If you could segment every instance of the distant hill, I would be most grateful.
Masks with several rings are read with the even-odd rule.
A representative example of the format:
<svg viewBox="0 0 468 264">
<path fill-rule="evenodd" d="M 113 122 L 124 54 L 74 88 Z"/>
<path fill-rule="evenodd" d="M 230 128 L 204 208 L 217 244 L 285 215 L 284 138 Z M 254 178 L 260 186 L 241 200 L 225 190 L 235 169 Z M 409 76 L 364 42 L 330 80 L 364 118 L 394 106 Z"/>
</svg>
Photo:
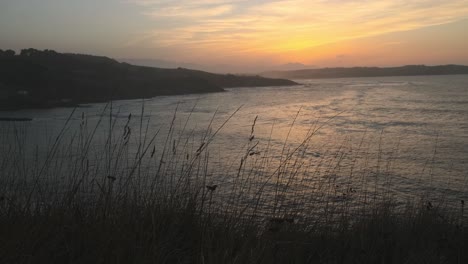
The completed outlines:
<svg viewBox="0 0 468 264">
<path fill-rule="evenodd" d="M 125 62 L 133 65 L 154 67 L 161 68 L 178 68 L 180 67 L 222 74 L 231 73 L 240 75 L 245 74 L 257 74 L 258 72 L 275 71 L 285 71 L 317 68 L 316 66 L 303 64 L 298 62 L 291 62 L 283 64 L 250 63 L 245 65 L 240 65 L 236 63 L 230 65 L 229 61 L 219 64 L 199 64 L 180 61 L 173 61 L 158 59 L 149 59 L 127 58 L 118 58 L 118 62 Z"/>
<path fill-rule="evenodd" d="M 409 66 L 383 68 L 375 67 L 364 67 L 342 68 L 332 68 L 310 69 L 306 69 L 290 71 L 272 71 L 259 74 L 265 77 L 276 78 L 299 79 L 328 78 L 362 77 L 373 77 L 396 76 L 434 75 L 468 74 L 468 66 L 456 65 L 426 66 L 424 65 L 407 65 Z"/>
<path fill-rule="evenodd" d="M 181 68 L 173 69 L 165 69 L 131 65 L 127 63 L 121 63 L 113 59 L 105 57 L 77 54 L 64 54 L 49 50 L 41 51 L 33 49 L 24 49 L 18 56 L 12 51 L 0 51 L 0 109 L 14 109 L 36 107 L 70 106 L 82 103 L 101 102 L 112 100 L 125 99 L 148 98 L 161 95 L 172 95 L 192 93 L 222 92 L 226 87 L 245 87 L 295 85 L 296 83 L 288 80 L 267 78 L 258 76 L 223 75 Z"/>
</svg>

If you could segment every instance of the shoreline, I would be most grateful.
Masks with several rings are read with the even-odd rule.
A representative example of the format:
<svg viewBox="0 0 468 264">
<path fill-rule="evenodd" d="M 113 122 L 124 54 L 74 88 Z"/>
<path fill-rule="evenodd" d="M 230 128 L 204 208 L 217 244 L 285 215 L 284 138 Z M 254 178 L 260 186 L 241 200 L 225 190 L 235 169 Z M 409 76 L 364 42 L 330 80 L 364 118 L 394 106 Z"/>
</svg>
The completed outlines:
<svg viewBox="0 0 468 264">
<path fill-rule="evenodd" d="M 261 76 L 269 78 L 304 79 L 323 79 L 346 78 L 387 77 L 422 76 L 458 75 L 464 75 L 468 74 L 468 66 L 460 65 L 439 65 L 435 66 L 415 65 L 407 65 L 405 66 L 381 68 L 383 67 L 343 67 L 327 68 L 305 69 L 286 71 L 271 71 L 260 73 Z"/>
<path fill-rule="evenodd" d="M 267 78 L 256 75 L 248 75 L 219 74 L 182 68 L 170 69 L 139 66 L 119 62 L 107 57 L 79 54 L 59 53 L 48 50 L 42 51 L 33 49 L 29 49 L 18 55 L 0 57 L 0 110 L 14 109 L 68 107 L 85 103 L 104 102 L 111 100 L 148 98 L 165 95 L 178 95 L 196 93 L 222 92 L 226 88 L 247 86 L 252 87 L 298 85 L 295 81 L 273 78 Z"/>
<path fill-rule="evenodd" d="M 37 103 L 32 104 L 25 106 L 14 106 L 6 107 L 0 106 L 0 114 L 3 112 L 13 111 L 30 110 L 39 110 L 59 108 L 86 108 L 88 104 L 106 103 L 111 101 L 132 100 L 137 100 L 141 99 L 143 100 L 147 100 L 158 97 L 167 96 L 176 96 L 196 94 L 201 94 L 222 93 L 228 91 L 223 89 L 222 91 L 195 92 L 191 93 L 184 93 L 164 94 L 156 95 L 151 97 L 143 98 L 133 98 L 133 97 L 113 99 L 109 100 L 92 100 L 80 102 L 60 103 L 37 104 Z"/>
</svg>

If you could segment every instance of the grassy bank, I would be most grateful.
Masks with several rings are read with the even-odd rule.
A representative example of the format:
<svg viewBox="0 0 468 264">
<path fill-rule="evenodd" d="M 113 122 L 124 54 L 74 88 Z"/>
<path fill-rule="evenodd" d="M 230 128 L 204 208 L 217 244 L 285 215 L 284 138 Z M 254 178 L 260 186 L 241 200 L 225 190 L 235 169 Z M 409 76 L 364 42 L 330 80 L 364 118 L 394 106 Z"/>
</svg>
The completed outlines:
<svg viewBox="0 0 468 264">
<path fill-rule="evenodd" d="M 464 212 L 464 201 L 458 201 L 456 206 L 448 207 L 442 202 L 422 197 L 397 206 L 392 196 L 377 188 L 361 194 L 356 204 L 344 199 L 334 199 L 331 193 L 336 192 L 336 182 L 324 182 L 312 190 L 298 191 L 293 186 L 304 171 L 299 158 L 304 155 L 307 146 L 321 126 L 313 126 L 302 142 L 290 151 L 273 153 L 268 149 L 256 150 L 255 121 L 247 138 L 239 163 L 234 166 L 230 184 L 222 186 L 213 181 L 210 171 L 210 144 L 229 119 L 217 127 L 209 127 L 199 141 L 182 137 L 188 130 L 185 125 L 177 131 L 173 120 L 168 129 L 151 135 L 143 118 L 134 122 L 131 116 L 122 121 L 105 114 L 91 126 L 83 114 L 78 128 L 72 137 L 66 134 L 72 123 L 73 113 L 44 153 L 24 140 L 26 132 L 14 124 L 3 129 L 0 164 L 0 263 L 468 263 L 468 234 Z M 328 173 L 337 174 L 333 169 L 342 160 L 338 157 L 329 161 Z M 103 126 L 109 133 L 105 139 L 97 139 L 96 130 Z M 277 162 L 262 162 L 262 156 L 275 156 L 279 157 Z M 163 144 L 156 144 L 158 136 L 163 138 Z M 315 205 L 306 208 L 305 204 Z"/>
<path fill-rule="evenodd" d="M 345 218 L 335 225 L 312 225 L 291 223 L 278 219 L 271 219 L 263 225 L 257 225 L 225 215 L 208 216 L 200 214 L 191 203 L 184 204 L 137 203 L 131 200 L 118 203 L 113 202 L 111 206 L 104 203 L 87 206 L 76 204 L 22 210 L 13 205 L 2 209 L 1 242 L 2 247 L 0 252 L 2 263 L 465 263 L 467 259 L 468 237 L 465 229 L 452 219 L 433 210 L 429 211 L 419 207 L 405 215 L 400 215 L 381 207 L 366 218 L 350 220 Z"/>
</svg>

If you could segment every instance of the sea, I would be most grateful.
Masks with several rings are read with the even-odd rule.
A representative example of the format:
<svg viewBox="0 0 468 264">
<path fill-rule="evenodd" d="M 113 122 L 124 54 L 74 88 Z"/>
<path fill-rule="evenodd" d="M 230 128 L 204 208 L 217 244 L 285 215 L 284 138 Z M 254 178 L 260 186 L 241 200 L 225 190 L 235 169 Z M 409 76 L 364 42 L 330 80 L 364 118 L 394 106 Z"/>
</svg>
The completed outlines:
<svg viewBox="0 0 468 264">
<path fill-rule="evenodd" d="M 202 185 L 217 186 L 216 193 L 225 196 L 225 203 L 233 199 L 233 193 L 249 196 L 243 203 L 262 200 L 268 210 L 289 206 L 293 207 L 326 202 L 353 202 L 363 204 L 375 199 L 390 198 L 400 204 L 417 199 L 441 206 L 456 205 L 468 198 L 468 75 L 417 76 L 297 80 L 298 86 L 229 88 L 220 93 L 179 95 L 83 105 L 77 108 L 32 109 L 0 112 L 0 117 L 33 118 L 30 122 L 0 122 L 1 152 L 6 153 L 16 146 L 33 157 L 41 156 L 45 157 L 58 147 L 70 149 L 86 135 L 92 142 L 89 152 L 87 159 L 91 165 L 102 161 L 110 174 L 116 164 L 112 165 L 112 154 L 125 145 L 126 155 L 118 165 L 131 167 L 137 161 L 144 163 L 146 177 L 161 177 L 162 170 L 171 177 L 171 184 L 177 184 L 177 173 L 167 173 L 169 169 L 184 174 L 189 166 L 202 163 Z M 63 150 L 54 152 L 54 158 L 64 159 L 68 152 Z"/>
</svg>

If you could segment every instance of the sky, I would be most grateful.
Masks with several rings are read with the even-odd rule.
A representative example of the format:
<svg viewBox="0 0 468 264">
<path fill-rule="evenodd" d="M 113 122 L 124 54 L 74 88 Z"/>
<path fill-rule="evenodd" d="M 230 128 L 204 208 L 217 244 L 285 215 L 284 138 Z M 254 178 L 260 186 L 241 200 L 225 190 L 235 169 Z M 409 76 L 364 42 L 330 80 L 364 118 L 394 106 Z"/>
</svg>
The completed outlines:
<svg viewBox="0 0 468 264">
<path fill-rule="evenodd" d="M 10 49 L 19 50 L 23 48 L 52 49 L 57 51 L 103 55 L 119 59 L 139 59 L 183 63 L 236 72 L 246 72 L 285 67 L 392 66 L 411 64 L 468 64 L 468 0 L 395 0 L 391 1 L 373 0 L 186 0 L 0 0 L 0 49 Z"/>
</svg>

